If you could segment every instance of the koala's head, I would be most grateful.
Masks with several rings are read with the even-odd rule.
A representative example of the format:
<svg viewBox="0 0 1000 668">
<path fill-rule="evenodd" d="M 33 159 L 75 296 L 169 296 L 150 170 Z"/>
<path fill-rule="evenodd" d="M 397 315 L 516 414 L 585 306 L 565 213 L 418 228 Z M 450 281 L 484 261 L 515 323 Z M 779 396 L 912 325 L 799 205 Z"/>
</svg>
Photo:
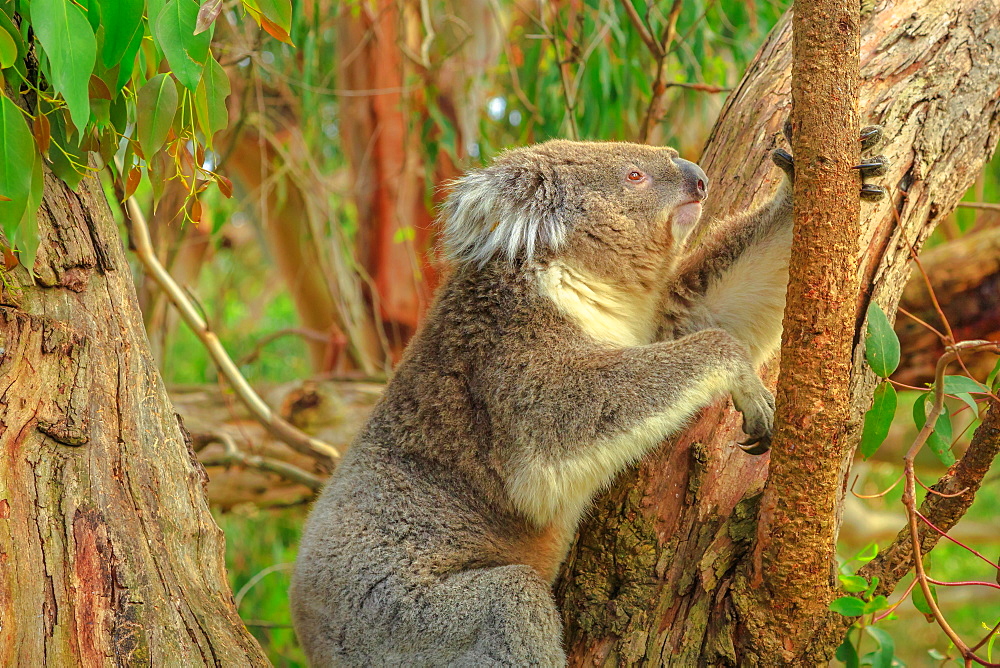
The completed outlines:
<svg viewBox="0 0 1000 668">
<path fill-rule="evenodd" d="M 709 179 L 698 165 L 679 158 L 676 150 L 629 143 L 554 141 L 504 152 L 487 168 L 473 170 L 456 181 L 443 209 L 444 227 L 443 240 L 446 257 L 456 262 L 483 265 L 497 258 L 502 261 L 570 259 L 602 274 L 663 267 L 699 218 Z"/>
</svg>

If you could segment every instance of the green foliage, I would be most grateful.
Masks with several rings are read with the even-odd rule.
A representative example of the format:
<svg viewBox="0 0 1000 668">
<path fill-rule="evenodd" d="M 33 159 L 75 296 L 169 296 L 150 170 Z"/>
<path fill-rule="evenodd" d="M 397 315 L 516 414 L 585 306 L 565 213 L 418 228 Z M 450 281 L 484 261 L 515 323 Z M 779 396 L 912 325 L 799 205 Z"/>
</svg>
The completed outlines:
<svg viewBox="0 0 1000 668">
<path fill-rule="evenodd" d="M 869 306 L 868 310 L 865 351 L 868 364 L 877 375 L 883 378 L 888 378 L 898 366 L 900 359 L 900 344 L 891 324 L 881 307 L 873 301 Z"/>
<path fill-rule="evenodd" d="M 951 419 L 946 409 L 937 418 L 934 429 L 929 436 L 926 442 L 927 446 L 945 466 L 951 466 L 956 460 L 951 448 L 953 433 Z M 914 423 L 918 430 L 923 428 L 927 421 L 928 402 L 933 400 L 930 392 L 921 395 L 913 405 L 913 417 Z"/>
<path fill-rule="evenodd" d="M 897 397 L 895 389 L 888 381 L 884 381 L 875 390 L 872 408 L 867 411 L 865 415 L 862 436 L 859 450 L 863 458 L 868 459 L 876 452 L 887 436 L 896 411 L 897 403 Z"/>
<path fill-rule="evenodd" d="M 190 199 L 197 197 L 216 176 L 204 163 L 204 147 L 211 147 L 214 135 L 227 126 L 226 100 L 231 90 L 226 72 L 211 55 L 212 25 L 196 33 L 195 28 L 200 6 L 197 0 L 35 0 L 0 0 L 0 69 L 11 92 L 0 95 L 0 209 L 6 246 L 22 251 L 22 263 L 30 267 L 38 241 L 35 214 L 41 203 L 43 158 L 57 176 L 74 189 L 93 172 L 90 161 L 109 169 L 127 193 L 134 191 L 143 172 L 153 183 L 154 196 L 167 179 L 181 179 Z M 256 20 L 281 26 L 290 24 L 289 0 L 251 3 Z"/>
</svg>

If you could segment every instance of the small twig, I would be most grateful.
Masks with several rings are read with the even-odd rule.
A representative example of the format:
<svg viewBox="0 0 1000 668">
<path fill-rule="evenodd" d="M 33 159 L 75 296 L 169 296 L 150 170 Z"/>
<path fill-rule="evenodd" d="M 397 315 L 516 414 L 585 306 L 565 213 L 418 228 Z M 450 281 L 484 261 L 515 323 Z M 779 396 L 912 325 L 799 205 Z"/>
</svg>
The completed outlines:
<svg viewBox="0 0 1000 668">
<path fill-rule="evenodd" d="M 656 41 L 646 25 L 636 11 L 634 6 L 631 0 L 621 0 L 621 3 L 629 17 L 630 20 L 644 43 L 654 57 L 659 58 L 663 55 L 660 44 Z"/>
<path fill-rule="evenodd" d="M 870 495 L 863 495 L 854 491 L 854 486 L 856 485 L 858 478 L 856 477 L 850 488 L 851 493 L 857 498 L 862 499 L 870 499 L 879 498 L 886 495 L 899 484 L 899 482 L 903 480 L 903 475 L 900 475 L 888 488 L 881 492 Z"/>
<path fill-rule="evenodd" d="M 666 73 L 666 60 L 671 50 L 671 46 L 677 36 L 676 29 L 677 23 L 682 6 L 681 0 L 673 0 L 660 41 L 650 49 L 656 60 L 656 72 L 652 88 L 652 95 L 649 102 L 640 132 L 639 140 L 642 144 L 648 142 L 654 126 L 659 120 L 663 113 L 662 106 L 667 87 L 664 81 Z M 631 0 L 622 0 L 627 8 L 631 6 Z M 641 24 L 637 17 L 633 20 L 633 24 Z M 633 7 L 629 17 L 635 13 Z"/>
<path fill-rule="evenodd" d="M 912 319 L 931 331 L 943 341 L 946 341 L 946 336 L 937 329 L 917 316 L 911 313 L 901 306 L 896 309 L 901 313 Z"/>
<path fill-rule="evenodd" d="M 317 330 L 308 328 L 286 328 L 272 332 L 256 341 L 253 348 L 237 362 L 237 366 L 242 366 L 256 360 L 259 356 L 262 349 L 269 344 L 280 338 L 287 336 L 297 336 L 308 341 L 315 341 L 321 343 L 329 343 L 330 337 Z"/>
<path fill-rule="evenodd" d="M 271 434 L 294 449 L 317 460 L 326 470 L 332 470 L 340 456 L 336 448 L 303 432 L 274 413 L 253 389 L 239 371 L 217 336 L 208 326 L 186 295 L 160 263 L 153 250 L 147 225 L 141 210 L 133 198 L 127 198 L 126 209 L 130 223 L 131 238 L 137 256 L 151 276 L 178 311 L 182 318 L 206 348 L 221 374 L 248 409 Z"/>
<path fill-rule="evenodd" d="M 980 649 L 983 645 L 987 643 L 991 637 L 993 637 L 1000 629 L 1000 622 L 998 622 L 982 640 L 974 646 L 972 648 L 973 651 Z"/>
<path fill-rule="evenodd" d="M 286 570 L 290 570 L 294 567 L 294 563 L 281 563 L 274 564 L 261 570 L 252 577 L 241 588 L 234 597 L 235 607 L 238 609 L 244 597 L 258 582 L 271 573 Z"/>
<path fill-rule="evenodd" d="M 665 88 L 677 87 L 709 93 L 716 93 L 731 92 L 733 88 L 712 85 L 698 82 L 667 82 L 663 84 Z"/>
<path fill-rule="evenodd" d="M 1000 570 L 1000 564 L 995 563 L 983 554 L 959 541 L 940 529 L 931 522 L 922 514 L 918 510 L 917 515 L 921 520 L 940 535 L 971 553 L 995 569 Z"/>
<path fill-rule="evenodd" d="M 977 202 L 960 202 L 956 205 L 960 208 L 965 208 L 996 211 L 1000 211 L 1000 204 L 995 203 Z"/>
<path fill-rule="evenodd" d="M 199 458 L 203 466 L 223 466 L 235 464 L 262 471 L 273 473 L 292 482 L 303 485 L 317 493 L 322 487 L 325 481 L 292 464 L 271 458 L 248 454 L 239 449 L 234 439 L 227 434 L 221 433 L 212 434 L 205 444 L 216 442 L 223 445 L 224 450 L 223 454 L 216 457 Z"/>
</svg>

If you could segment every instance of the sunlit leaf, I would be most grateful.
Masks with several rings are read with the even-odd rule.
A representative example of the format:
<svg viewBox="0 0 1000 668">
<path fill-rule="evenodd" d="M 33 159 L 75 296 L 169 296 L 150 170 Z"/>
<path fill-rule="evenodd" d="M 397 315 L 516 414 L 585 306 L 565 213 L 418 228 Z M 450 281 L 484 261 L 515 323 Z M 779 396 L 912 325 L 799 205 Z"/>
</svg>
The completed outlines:
<svg viewBox="0 0 1000 668">
<path fill-rule="evenodd" d="M 859 448 L 863 458 L 868 459 L 874 454 L 884 441 L 887 436 L 896 411 L 897 403 L 897 396 L 894 387 L 888 382 L 884 382 L 875 390 L 872 408 L 866 412 L 861 441 Z"/>
<path fill-rule="evenodd" d="M 116 82 L 116 93 L 121 90 L 130 80 L 135 66 L 136 58 L 141 47 L 145 33 L 141 26 L 136 32 L 128 45 L 120 61 L 118 75 Z"/>
<path fill-rule="evenodd" d="M 883 378 L 888 378 L 898 366 L 900 359 L 900 347 L 898 339 L 886 315 L 876 303 L 872 302 L 868 309 L 867 328 L 865 348 L 866 358 L 869 365 L 876 374 Z"/>
<path fill-rule="evenodd" d="M 149 159 L 160 149 L 165 141 L 176 113 L 178 102 L 178 93 L 172 77 L 167 74 L 159 74 L 148 81 L 138 93 L 137 106 L 137 139 L 145 156 Z"/>
<path fill-rule="evenodd" d="M 49 60 L 49 69 L 54 90 L 62 95 L 67 104 L 73 123 L 81 133 L 90 119 L 88 83 L 96 61 L 97 44 L 95 36 L 82 10 L 68 0 L 33 0 L 31 6 L 32 27 Z"/>
<path fill-rule="evenodd" d="M 863 563 L 867 563 L 873 559 L 878 555 L 879 549 L 877 543 L 871 543 L 860 551 L 856 556 L 855 559 Z"/>
<path fill-rule="evenodd" d="M 0 69 L 5 69 L 13 66 L 18 60 L 18 53 L 17 44 L 14 37 L 9 34 L 6 29 L 0 26 Z"/>
<path fill-rule="evenodd" d="M 111 68 L 118 64 L 128 52 L 136 33 L 142 34 L 142 18 L 145 7 L 143 0 L 101 0 L 104 31 L 104 40 L 101 52 L 102 60 L 106 67 Z"/>
<path fill-rule="evenodd" d="M 291 28 L 292 11 L 291 0 L 244 0 L 245 6 L 252 11 L 255 15 L 259 15 L 265 18 L 275 27 L 281 30 L 284 34 L 286 39 L 281 41 L 287 41 L 287 36 Z"/>
<path fill-rule="evenodd" d="M 209 52 L 212 30 L 198 34 L 194 34 L 199 8 L 197 0 L 170 0 L 160 12 L 156 20 L 153 32 L 154 40 L 163 52 L 178 81 L 194 93 L 200 80 Z"/>
<path fill-rule="evenodd" d="M 868 586 L 868 582 L 863 577 L 855 575 L 842 575 L 838 577 L 844 590 L 850 593 L 859 593 L 865 591 Z"/>
<path fill-rule="evenodd" d="M 836 599 L 830 603 L 829 608 L 832 611 L 850 617 L 863 615 L 865 611 L 865 602 L 852 596 L 844 596 Z"/>
</svg>

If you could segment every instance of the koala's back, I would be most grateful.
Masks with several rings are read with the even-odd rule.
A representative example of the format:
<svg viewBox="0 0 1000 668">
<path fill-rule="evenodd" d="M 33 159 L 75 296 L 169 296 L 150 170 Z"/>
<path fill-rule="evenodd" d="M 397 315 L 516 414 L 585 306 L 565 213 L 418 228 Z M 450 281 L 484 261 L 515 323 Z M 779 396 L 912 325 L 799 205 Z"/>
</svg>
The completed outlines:
<svg viewBox="0 0 1000 668">
<path fill-rule="evenodd" d="M 489 448 L 482 448 L 484 425 L 475 406 L 477 391 L 448 362 L 467 365 L 474 352 L 441 354 L 440 345 L 462 347 L 468 333 L 461 331 L 464 320 L 449 313 L 447 290 L 436 306 L 443 328 L 420 332 L 376 409 L 316 503 L 305 528 L 292 582 L 292 610 L 297 633 L 313 665 L 562 665 L 561 626 L 548 583 L 539 573 L 558 565 L 565 537 L 532 526 L 508 504 L 501 480 L 491 470 Z"/>
</svg>

